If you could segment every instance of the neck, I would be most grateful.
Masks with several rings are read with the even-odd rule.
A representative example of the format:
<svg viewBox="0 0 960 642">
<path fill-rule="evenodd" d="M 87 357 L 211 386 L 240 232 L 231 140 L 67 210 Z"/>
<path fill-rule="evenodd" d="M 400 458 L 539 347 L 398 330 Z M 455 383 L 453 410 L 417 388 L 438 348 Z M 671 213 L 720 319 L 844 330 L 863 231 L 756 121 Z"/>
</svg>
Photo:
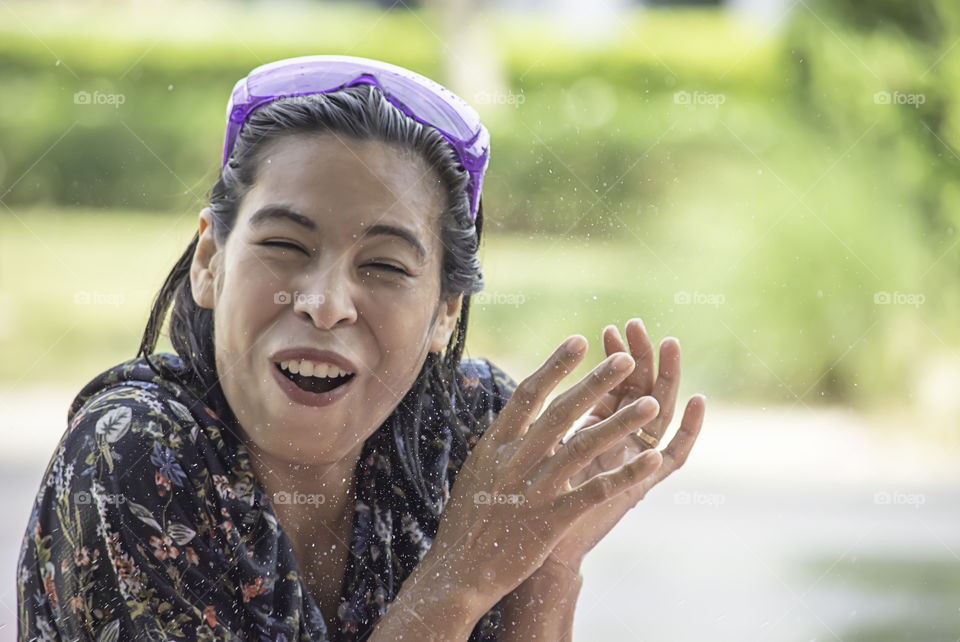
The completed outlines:
<svg viewBox="0 0 960 642">
<path fill-rule="evenodd" d="M 271 500 L 278 517 L 285 528 L 300 532 L 307 531 L 321 522 L 327 524 L 339 524 L 353 513 L 353 481 L 356 465 L 363 446 L 362 441 L 343 458 L 329 463 L 300 463 L 270 454 L 258 449 L 255 444 L 248 443 L 247 448 L 250 455 L 251 465 Z"/>
</svg>

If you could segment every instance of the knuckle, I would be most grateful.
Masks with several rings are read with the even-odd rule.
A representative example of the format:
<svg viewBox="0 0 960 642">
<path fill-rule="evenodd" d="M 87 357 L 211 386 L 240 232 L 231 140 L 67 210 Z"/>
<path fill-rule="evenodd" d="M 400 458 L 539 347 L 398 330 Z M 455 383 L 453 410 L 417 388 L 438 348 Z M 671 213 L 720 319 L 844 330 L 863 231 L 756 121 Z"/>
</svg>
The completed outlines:
<svg viewBox="0 0 960 642">
<path fill-rule="evenodd" d="M 550 406 L 541 416 L 539 422 L 547 426 L 555 426 L 563 422 L 564 417 L 562 412 L 556 406 Z"/>
<path fill-rule="evenodd" d="M 520 382 L 511 396 L 511 400 L 514 400 L 523 407 L 526 408 L 533 404 L 537 396 L 538 385 L 536 379 L 527 378 Z"/>
<path fill-rule="evenodd" d="M 627 485 L 631 485 L 636 482 L 649 475 L 651 471 L 645 466 L 641 466 L 634 462 L 634 464 L 623 468 L 622 473 L 624 481 Z"/>
<path fill-rule="evenodd" d="M 579 406 L 571 390 L 568 390 L 560 394 L 552 401 L 542 415 L 551 423 L 566 422 L 574 419 L 570 416 L 572 409 Z"/>
<path fill-rule="evenodd" d="M 567 422 L 570 418 L 570 410 L 572 406 L 572 400 L 568 390 L 557 397 L 553 401 L 542 414 L 543 421 L 549 425 L 554 425 Z"/>
<path fill-rule="evenodd" d="M 605 475 L 598 478 L 593 492 L 594 498 L 598 503 L 609 499 L 615 494 L 616 486 L 615 480 L 610 475 Z"/>
</svg>

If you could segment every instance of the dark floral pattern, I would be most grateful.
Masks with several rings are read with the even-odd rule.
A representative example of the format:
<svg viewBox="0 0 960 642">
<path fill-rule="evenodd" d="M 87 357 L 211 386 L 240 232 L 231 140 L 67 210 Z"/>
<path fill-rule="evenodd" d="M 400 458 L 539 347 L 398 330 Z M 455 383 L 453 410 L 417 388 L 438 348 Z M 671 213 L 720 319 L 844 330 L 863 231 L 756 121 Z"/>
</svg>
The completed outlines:
<svg viewBox="0 0 960 642">
<path fill-rule="evenodd" d="M 453 399 L 458 421 L 445 421 L 431 398 L 425 399 L 425 423 L 418 448 L 429 497 L 421 499 L 403 472 L 398 452 L 404 445 L 382 426 L 366 442 L 356 468 L 356 497 L 352 539 L 336 622 L 326 622 L 301 578 L 290 542 L 277 520 L 269 497 L 254 473 L 244 444 L 207 405 L 175 381 L 157 376 L 141 357 L 118 365 L 97 376 L 79 392 L 68 413 L 68 427 L 45 472 L 22 543 L 18 567 L 18 627 L 20 640 L 191 640 L 352 641 L 366 639 L 404 581 L 431 546 L 440 522 L 424 501 L 443 507 L 464 457 L 453 446 L 453 429 L 462 431 L 471 449 L 514 391 L 516 382 L 486 359 L 464 358 L 459 372 L 466 396 Z M 469 640 L 496 640 L 500 616 L 499 603 L 479 620 Z M 151 357 L 177 369 L 184 367 L 178 356 L 164 352 Z M 480 430 L 469 432 L 463 420 L 469 413 L 479 421 Z"/>
</svg>

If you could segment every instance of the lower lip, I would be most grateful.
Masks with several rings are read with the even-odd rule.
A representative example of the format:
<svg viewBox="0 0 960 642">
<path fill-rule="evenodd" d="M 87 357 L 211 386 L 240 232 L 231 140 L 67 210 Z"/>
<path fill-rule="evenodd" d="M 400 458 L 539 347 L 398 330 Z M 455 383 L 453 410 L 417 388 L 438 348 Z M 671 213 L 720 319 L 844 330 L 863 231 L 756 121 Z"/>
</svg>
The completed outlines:
<svg viewBox="0 0 960 642">
<path fill-rule="evenodd" d="M 296 384 L 281 373 L 279 366 L 271 361 L 271 367 L 275 378 L 279 385 L 293 402 L 303 405 L 316 407 L 325 406 L 332 404 L 344 396 L 349 390 L 356 377 L 356 374 L 350 380 L 334 389 L 323 393 L 314 393 L 299 388 Z"/>
</svg>

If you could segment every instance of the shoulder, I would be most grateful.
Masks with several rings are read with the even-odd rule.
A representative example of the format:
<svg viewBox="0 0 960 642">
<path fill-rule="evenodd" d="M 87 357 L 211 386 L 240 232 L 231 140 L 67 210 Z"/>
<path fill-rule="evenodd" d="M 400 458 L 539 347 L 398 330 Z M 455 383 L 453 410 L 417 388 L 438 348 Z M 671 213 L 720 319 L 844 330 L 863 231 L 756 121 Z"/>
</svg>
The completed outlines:
<svg viewBox="0 0 960 642">
<path fill-rule="evenodd" d="M 115 366 L 87 385 L 71 407 L 67 428 L 46 471 L 35 506 L 38 520 L 49 527 L 74 536 L 69 539 L 114 547 L 139 545 L 149 551 L 159 546 L 158 560 L 192 542 L 201 521 L 204 530 L 209 530 L 210 500 L 239 498 L 252 503 L 252 484 L 238 484 L 227 457 L 232 450 L 224 437 L 221 423 L 207 406 L 174 381 L 134 371 L 146 366 L 140 359 Z"/>
<path fill-rule="evenodd" d="M 185 476 L 178 461 L 184 458 L 190 458 L 202 430 L 195 405 L 187 398 L 175 395 L 165 387 L 141 381 L 123 381 L 90 395 L 72 414 L 67 430 L 61 442 L 59 454 L 66 460 L 74 460 L 83 472 L 103 481 L 107 477 L 113 477 L 118 465 L 125 474 L 137 466 L 142 473 L 145 465 L 152 463 L 167 474 L 166 479 L 173 483 L 183 483 Z M 143 475 L 124 475 L 125 486 L 142 480 Z"/>
<path fill-rule="evenodd" d="M 196 446 L 201 440 L 213 441 L 218 449 L 224 449 L 223 424 L 215 412 L 176 376 L 183 364 L 176 355 L 161 353 L 150 356 L 151 360 L 163 374 L 158 373 L 142 358 L 132 359 L 103 372 L 88 383 L 76 396 L 68 413 L 68 427 L 60 446 L 69 451 L 99 449 L 109 471 L 111 462 L 121 461 L 127 453 L 135 456 L 154 453 L 166 449 L 176 452 L 178 457 L 187 458 L 198 454 Z"/>
<path fill-rule="evenodd" d="M 58 446 L 45 477 L 45 485 L 56 487 L 56 491 L 37 506 L 43 511 L 58 507 L 73 510 L 80 521 L 74 528 L 87 531 L 96 524 L 101 535 L 109 538 L 112 525 L 118 532 L 137 523 L 144 543 L 165 540 L 171 523 L 183 524 L 197 507 L 198 493 L 211 482 L 207 457 L 210 433 L 219 434 L 212 417 L 185 392 L 154 382 L 130 379 L 117 381 L 90 393 L 72 407 L 67 430 Z M 194 529 L 174 527 L 177 540 Z M 163 514 L 176 516 L 168 523 L 164 524 Z"/>
<path fill-rule="evenodd" d="M 461 361 L 459 369 L 459 390 L 454 394 L 453 405 L 459 419 L 460 428 L 463 432 L 467 450 L 471 450 L 500 413 L 515 390 L 517 385 L 513 378 L 489 359 L 480 357 L 464 357 Z M 457 466 L 462 463 L 455 457 Z"/>
<path fill-rule="evenodd" d="M 171 383 L 104 374 L 97 387 L 91 382 L 71 408 L 69 425 L 45 473 L 21 549 L 20 580 L 38 605 L 30 617 L 34 627 L 51 621 L 71 634 L 87 626 L 82 613 L 106 612 L 105 605 L 127 604 L 127 616 L 111 609 L 112 617 L 96 624 L 132 640 L 140 627 L 165 626 L 182 635 L 182 627 L 201 630 L 204 625 L 228 634 L 217 627 L 213 610 L 200 617 L 200 609 L 216 609 L 225 619 L 232 603 L 229 595 L 212 596 L 203 604 L 186 604 L 184 594 L 205 595 L 210 588 L 209 577 L 228 576 L 233 551 L 242 548 L 243 518 L 254 502 L 253 485 L 244 470 L 236 470 L 226 458 L 234 449 L 223 441 L 222 425 L 202 402 Z"/>
<path fill-rule="evenodd" d="M 253 474 L 242 445 L 210 407 L 179 382 L 147 371 L 131 372 L 131 368 L 148 368 L 141 359 L 121 364 L 127 373 L 121 379 L 81 396 L 71 409 L 68 427 L 52 463 L 73 464 L 78 474 L 87 478 L 87 489 L 93 497 L 103 492 L 122 495 L 136 505 L 130 506 L 128 501 L 121 502 L 138 517 L 145 512 L 136 506 L 168 512 L 171 502 L 183 508 L 197 509 L 212 491 L 221 499 L 236 499 L 249 506 L 253 501 Z M 108 506 L 108 512 L 116 511 L 124 506 Z"/>
<path fill-rule="evenodd" d="M 517 386 L 516 381 L 502 369 L 488 359 L 480 357 L 466 357 L 461 360 L 460 368 L 461 382 L 465 396 L 472 401 L 479 401 L 482 406 L 496 414 L 500 411 L 512 395 Z"/>
<path fill-rule="evenodd" d="M 126 408 L 140 416 L 165 416 L 174 421 L 183 421 L 190 423 L 196 420 L 190 415 L 197 412 L 213 420 L 217 417 L 176 377 L 183 372 L 183 363 L 176 355 L 165 353 L 151 355 L 151 361 L 163 374 L 150 367 L 144 358 L 131 359 L 107 369 L 88 382 L 75 397 L 68 412 L 68 431 L 84 420 L 89 414 L 101 412 L 106 408 Z"/>
</svg>

